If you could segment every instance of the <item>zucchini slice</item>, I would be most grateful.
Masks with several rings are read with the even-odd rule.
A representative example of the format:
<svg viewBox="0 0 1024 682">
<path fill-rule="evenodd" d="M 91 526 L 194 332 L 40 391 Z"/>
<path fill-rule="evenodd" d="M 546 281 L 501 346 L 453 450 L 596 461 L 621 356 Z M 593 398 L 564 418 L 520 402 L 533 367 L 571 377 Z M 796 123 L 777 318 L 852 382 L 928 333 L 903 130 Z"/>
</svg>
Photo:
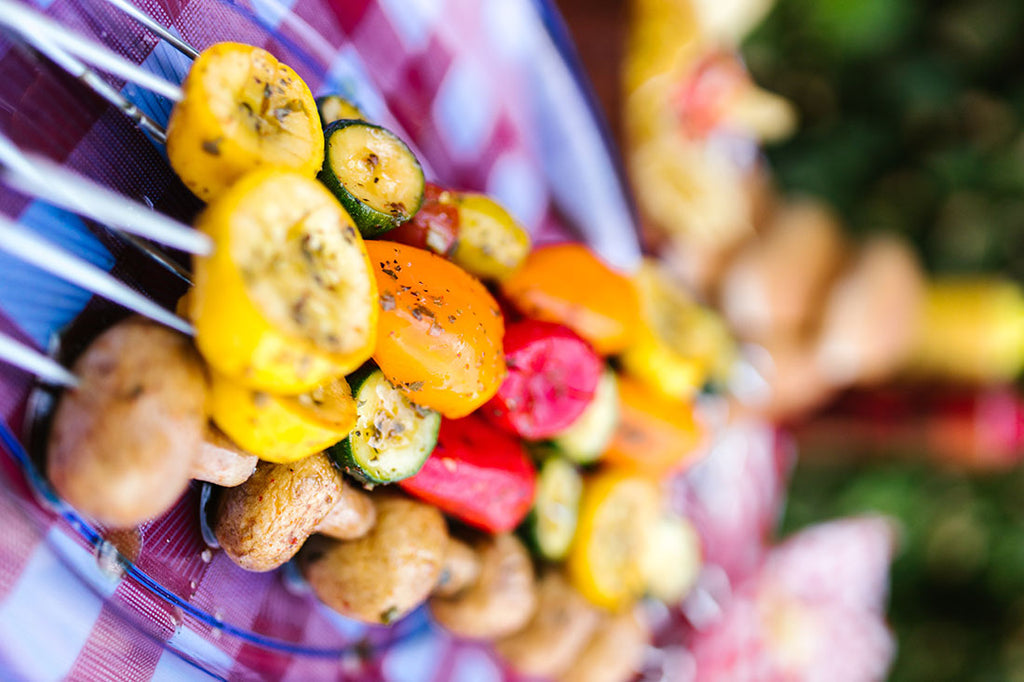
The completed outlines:
<svg viewBox="0 0 1024 682">
<path fill-rule="evenodd" d="M 410 219 L 418 210 L 423 198 L 425 181 L 419 162 L 405 143 L 386 129 L 360 120 L 342 119 L 328 125 L 324 132 L 326 148 L 320 179 L 335 195 L 353 218 L 364 237 L 378 236 Z"/>
<path fill-rule="evenodd" d="M 582 479 L 575 466 L 565 458 L 556 455 L 547 457 L 540 468 L 533 508 L 523 523 L 528 542 L 542 559 L 550 561 L 560 561 L 567 555 L 576 531 L 580 501 L 583 489 Z"/>
<path fill-rule="evenodd" d="M 660 601 L 670 604 L 678 603 L 687 595 L 696 582 L 703 563 L 701 540 L 695 528 L 686 518 L 665 514 L 651 527 L 651 536 L 643 557 L 643 569 L 647 586 L 647 593 Z"/>
<path fill-rule="evenodd" d="M 393 483 L 416 475 L 435 447 L 441 422 L 441 415 L 434 411 L 414 404 L 390 382 L 376 366 L 368 365 L 348 378 L 356 404 L 356 425 L 346 438 L 328 451 L 339 467 L 365 484 L 370 485 Z"/>
<path fill-rule="evenodd" d="M 365 120 L 365 116 L 361 110 L 352 102 L 338 95 L 329 95 L 316 98 L 316 103 L 322 125 L 326 127 L 333 122 L 344 119 L 356 119 Z"/>
<path fill-rule="evenodd" d="M 614 372 L 607 367 L 602 374 L 591 402 L 583 413 L 566 429 L 553 438 L 552 442 L 563 454 L 576 463 L 587 464 L 594 462 L 601 456 L 611 440 L 619 421 L 619 403 L 617 379 Z"/>
</svg>

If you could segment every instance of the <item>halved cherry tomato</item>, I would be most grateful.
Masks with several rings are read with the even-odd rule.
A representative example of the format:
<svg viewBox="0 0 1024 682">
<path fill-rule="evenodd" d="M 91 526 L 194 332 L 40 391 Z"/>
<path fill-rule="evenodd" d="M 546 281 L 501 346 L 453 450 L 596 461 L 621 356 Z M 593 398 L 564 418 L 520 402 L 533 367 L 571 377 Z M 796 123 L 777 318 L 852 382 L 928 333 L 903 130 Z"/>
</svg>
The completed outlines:
<svg viewBox="0 0 1024 682">
<path fill-rule="evenodd" d="M 408 493 L 438 507 L 444 512 L 466 523 L 493 533 L 505 532 L 514 528 L 520 523 L 532 506 L 536 482 L 536 472 L 520 441 L 475 416 L 462 419 L 442 421 L 436 446 L 431 456 L 416 475 L 397 483 Z"/>
<path fill-rule="evenodd" d="M 619 382 L 620 410 L 620 423 L 603 458 L 604 462 L 643 473 L 658 476 L 683 467 L 696 451 L 702 437 L 702 429 L 695 418 L 692 404 L 687 401 L 670 398 L 651 389 L 634 379 L 624 375 Z"/>
<path fill-rule="evenodd" d="M 639 305 L 636 293 L 629 279 L 609 268 L 581 244 L 560 244 L 537 248 L 529 254 L 522 266 L 502 283 L 502 292 L 525 316 L 567 325 L 585 339 L 602 355 L 615 354 L 629 345 L 640 322 Z"/>
<path fill-rule="evenodd" d="M 367 241 L 366 245 L 373 265 L 380 297 L 380 313 L 374 359 L 389 380 L 415 403 L 438 410 L 448 418 L 464 417 L 489 400 L 497 391 L 506 373 L 502 344 L 504 323 L 497 303 L 481 283 L 454 264 L 428 251 L 388 241 Z"/>
<path fill-rule="evenodd" d="M 504 347 L 508 373 L 497 393 L 482 410 L 483 415 L 497 425 L 526 439 L 537 440 L 551 437 L 568 427 L 582 414 L 593 398 L 604 364 L 582 338 L 563 325 L 533 320 L 525 320 L 508 326 L 505 334 Z"/>
<path fill-rule="evenodd" d="M 429 182 L 425 185 L 424 196 L 419 209 L 412 219 L 391 230 L 386 234 L 389 240 L 431 251 L 443 256 L 449 255 L 455 245 L 459 229 L 459 214 L 454 193 Z"/>
</svg>

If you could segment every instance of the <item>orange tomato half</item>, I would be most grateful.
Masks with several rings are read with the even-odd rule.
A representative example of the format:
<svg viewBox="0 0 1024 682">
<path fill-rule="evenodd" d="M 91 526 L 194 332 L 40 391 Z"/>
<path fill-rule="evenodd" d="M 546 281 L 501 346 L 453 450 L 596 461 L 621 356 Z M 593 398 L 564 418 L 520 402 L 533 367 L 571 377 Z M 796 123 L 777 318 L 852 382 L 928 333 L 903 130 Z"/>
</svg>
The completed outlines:
<svg viewBox="0 0 1024 682">
<path fill-rule="evenodd" d="M 602 461 L 619 467 L 657 476 L 682 468 L 688 463 L 697 450 L 703 435 L 702 430 L 695 417 L 692 404 L 688 401 L 671 398 L 653 390 L 634 378 L 624 376 L 619 379 L 620 421 Z"/>
<path fill-rule="evenodd" d="M 481 283 L 456 265 L 430 252 L 395 242 L 367 240 L 366 247 L 373 265 L 380 296 L 380 310 L 376 349 L 372 357 L 386 376 L 415 403 L 435 409 L 451 419 L 467 415 L 495 395 L 506 373 L 503 351 L 504 322 L 498 304 Z"/>
<path fill-rule="evenodd" d="M 592 345 L 600 355 L 609 355 L 620 352 L 630 344 L 640 323 L 639 304 L 635 289 L 628 278 L 610 269 L 584 246 L 579 244 L 561 244 L 537 248 L 530 253 L 521 267 L 502 283 L 502 293 L 527 317 L 567 325 Z"/>
</svg>

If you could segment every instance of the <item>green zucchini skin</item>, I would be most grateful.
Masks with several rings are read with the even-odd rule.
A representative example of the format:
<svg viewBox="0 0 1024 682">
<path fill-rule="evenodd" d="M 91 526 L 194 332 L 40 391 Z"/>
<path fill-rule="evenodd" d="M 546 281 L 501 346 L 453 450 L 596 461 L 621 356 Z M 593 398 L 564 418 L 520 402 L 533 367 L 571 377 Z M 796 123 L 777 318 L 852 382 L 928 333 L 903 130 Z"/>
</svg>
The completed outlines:
<svg viewBox="0 0 1024 682">
<path fill-rule="evenodd" d="M 413 405 L 392 385 L 375 365 L 368 363 L 347 378 L 357 405 L 357 425 L 347 437 L 327 450 L 327 454 L 341 470 L 369 487 L 396 482 L 415 475 L 427 460 L 436 445 L 442 417 L 435 411 Z M 392 442 L 390 448 L 374 449 L 370 429 L 377 428 L 377 408 L 384 399 L 391 401 L 392 412 L 402 414 L 401 429 L 395 433 L 406 435 L 399 444 Z M 378 394 L 382 390 L 389 395 L 382 397 Z"/>
<path fill-rule="evenodd" d="M 520 528 L 522 536 L 533 553 L 544 561 L 557 562 L 563 560 L 569 551 L 576 530 L 580 500 L 582 496 L 583 484 L 582 478 L 574 464 L 566 458 L 558 455 L 548 455 L 539 467 L 536 491 L 533 507 Z"/>
<path fill-rule="evenodd" d="M 415 156 L 405 143 L 385 128 L 357 119 L 341 119 L 326 126 L 324 131 L 325 143 L 324 162 L 318 178 L 336 197 L 350 215 L 364 238 L 378 237 L 412 218 L 422 204 L 425 182 L 421 166 Z M 375 207 L 357 195 L 357 191 L 365 194 L 376 190 L 363 186 L 357 190 L 355 180 L 345 165 L 352 159 L 339 158 L 339 153 L 333 149 L 332 142 L 336 136 L 359 134 L 373 135 L 385 143 L 391 153 L 405 165 L 402 169 L 409 177 L 399 184 L 403 192 L 402 201 L 394 201 L 387 210 Z M 370 162 L 371 155 L 366 156 L 366 164 L 376 173 L 376 164 Z M 374 174 L 373 184 L 380 178 Z"/>
</svg>

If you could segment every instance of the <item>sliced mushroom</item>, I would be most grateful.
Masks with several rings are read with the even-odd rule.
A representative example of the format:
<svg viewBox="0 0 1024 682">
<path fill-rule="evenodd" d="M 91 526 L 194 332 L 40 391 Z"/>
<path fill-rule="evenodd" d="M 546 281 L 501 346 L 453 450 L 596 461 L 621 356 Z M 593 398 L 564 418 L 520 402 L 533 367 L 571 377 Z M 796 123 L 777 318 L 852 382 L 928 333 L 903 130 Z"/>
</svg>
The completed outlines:
<svg viewBox="0 0 1024 682">
<path fill-rule="evenodd" d="M 400 618 L 425 600 L 439 580 L 448 539 L 444 518 L 437 508 L 396 494 L 378 493 L 374 497 L 377 514 L 377 522 L 367 534 L 357 540 L 337 541 L 321 536 L 313 537 L 300 555 L 300 567 L 316 595 L 328 606 L 348 617 L 372 624 L 388 624 Z"/>
<path fill-rule="evenodd" d="M 343 496 L 344 486 L 341 474 L 331 464 L 327 456 L 321 453 L 289 464 L 260 463 L 251 477 L 241 485 L 227 489 L 222 493 L 215 515 L 214 532 L 221 547 L 235 563 L 247 570 L 261 572 L 272 570 L 285 563 L 292 557 Z"/>
<path fill-rule="evenodd" d="M 567 672 L 559 678 L 561 682 L 625 682 L 632 679 L 640 670 L 650 635 L 646 625 L 633 611 L 620 614 L 608 616 L 598 625 L 596 631 Z"/>
<path fill-rule="evenodd" d="M 453 597 L 434 596 L 430 602 L 434 618 L 443 626 L 462 637 L 484 639 L 494 639 L 506 636 L 518 631 L 528 622 L 536 607 L 537 597 L 532 562 L 526 549 L 514 535 L 503 534 L 483 539 L 477 547 L 481 562 L 480 575 L 476 582 Z"/>
<path fill-rule="evenodd" d="M 600 621 L 600 613 L 557 571 L 550 571 L 540 579 L 538 587 L 538 605 L 533 617 L 523 630 L 496 642 L 495 649 L 518 673 L 529 676 L 549 678 L 557 677 L 567 672 L 589 641 Z"/>
<path fill-rule="evenodd" d="M 225 487 L 234 487 L 246 481 L 254 472 L 258 461 L 256 456 L 249 453 L 239 447 L 213 424 L 207 423 L 204 437 L 192 465 L 191 475 L 193 479 L 204 481 Z"/>
</svg>

